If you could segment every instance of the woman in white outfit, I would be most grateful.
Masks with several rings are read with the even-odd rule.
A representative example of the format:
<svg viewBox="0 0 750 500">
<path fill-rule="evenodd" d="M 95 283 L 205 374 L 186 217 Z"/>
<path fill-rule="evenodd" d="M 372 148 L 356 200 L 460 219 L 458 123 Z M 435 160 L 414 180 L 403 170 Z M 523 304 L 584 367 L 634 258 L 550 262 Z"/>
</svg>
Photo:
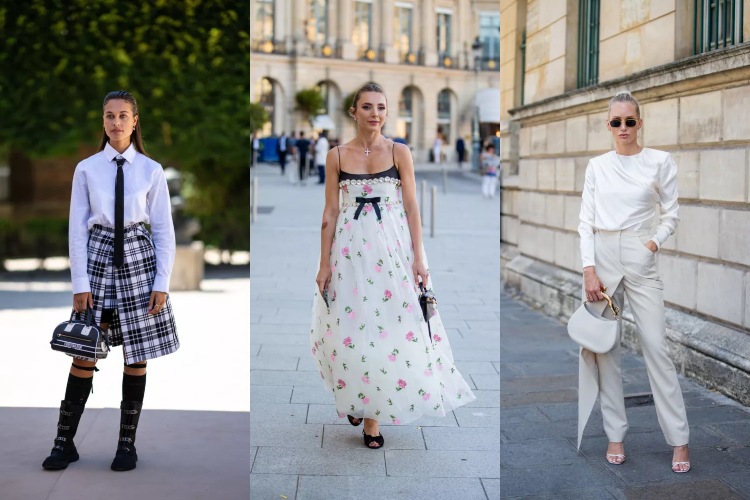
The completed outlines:
<svg viewBox="0 0 750 500">
<path fill-rule="evenodd" d="M 620 92 L 610 100 L 607 124 L 615 143 L 615 150 L 590 160 L 586 171 L 579 228 L 586 300 L 592 302 L 603 300 L 603 286 L 614 296 L 614 301 L 621 307 L 626 294 L 636 325 L 656 408 L 659 423 L 668 444 L 674 448 L 672 471 L 680 473 L 690 470 L 688 449 L 689 431 L 683 399 L 674 365 L 670 358 L 666 338 L 663 286 L 658 274 L 655 254 L 675 229 L 678 221 L 678 200 L 675 162 L 669 153 L 639 146 L 636 133 L 643 126 L 637 100 L 628 92 Z M 628 429 L 625 410 L 618 338 L 615 348 L 605 354 L 597 354 L 581 348 L 579 390 L 579 441 L 597 394 L 600 398 L 604 428 L 609 440 L 606 458 L 609 463 L 619 465 L 625 461 L 623 441 Z"/>
</svg>

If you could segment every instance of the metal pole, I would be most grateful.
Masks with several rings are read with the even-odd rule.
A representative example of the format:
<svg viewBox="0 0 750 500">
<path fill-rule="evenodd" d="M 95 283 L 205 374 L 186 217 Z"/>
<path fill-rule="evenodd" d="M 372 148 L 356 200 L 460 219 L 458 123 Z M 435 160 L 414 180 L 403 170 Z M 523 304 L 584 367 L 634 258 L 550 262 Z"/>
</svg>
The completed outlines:
<svg viewBox="0 0 750 500">
<path fill-rule="evenodd" d="M 431 204 L 430 227 L 430 236 L 435 238 L 435 212 L 436 208 L 437 188 L 436 186 L 432 186 L 431 195 Z"/>
<path fill-rule="evenodd" d="M 255 222 L 257 220 L 258 200 L 258 178 L 253 176 L 252 185 L 252 189 L 251 191 L 252 199 L 251 222 Z"/>
<path fill-rule="evenodd" d="M 427 182 L 424 180 L 422 180 L 421 183 L 420 209 L 420 213 L 422 217 L 421 219 L 422 221 L 422 226 L 424 226 L 425 203 L 427 186 Z"/>
</svg>

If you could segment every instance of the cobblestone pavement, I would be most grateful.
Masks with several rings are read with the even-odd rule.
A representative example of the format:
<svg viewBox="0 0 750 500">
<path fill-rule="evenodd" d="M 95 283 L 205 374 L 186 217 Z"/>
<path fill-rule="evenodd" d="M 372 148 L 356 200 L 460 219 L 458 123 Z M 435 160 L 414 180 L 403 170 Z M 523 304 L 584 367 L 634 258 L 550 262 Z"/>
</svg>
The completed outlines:
<svg viewBox="0 0 750 500">
<path fill-rule="evenodd" d="M 624 352 L 622 363 L 629 430 L 625 443 L 626 462 L 622 465 L 609 465 L 604 458 L 607 445 L 598 404 L 590 419 L 579 453 L 576 449 L 577 416 L 578 347 L 567 335 L 565 326 L 503 293 L 501 304 L 501 498 L 590 499 L 750 499 L 750 409 L 709 390 L 686 378 L 680 376 L 691 433 L 690 450 L 692 469 L 688 474 L 675 474 L 670 469 L 672 453 L 659 428 L 654 407 L 644 398 L 627 398 L 650 392 L 643 358 L 632 352 Z"/>
<path fill-rule="evenodd" d="M 362 443 L 361 428 L 354 428 L 337 416 L 332 395 L 324 389 L 310 353 L 309 340 L 312 301 L 320 244 L 320 222 L 324 201 L 323 185 L 292 186 L 276 166 L 262 165 L 253 170 L 259 181 L 259 215 L 251 230 L 251 489 L 253 499 L 331 499 L 496 499 L 500 497 L 499 366 L 499 203 L 481 197 L 479 178 L 450 166 L 446 194 L 442 192 L 441 171 L 417 165 L 417 178 L 439 186 L 435 220 L 436 236 L 431 239 L 427 207 L 424 241 L 443 318 L 458 367 L 476 393 L 478 400 L 442 418 L 423 418 L 414 425 L 381 427 L 386 440 L 384 449 L 368 450 Z"/>
</svg>

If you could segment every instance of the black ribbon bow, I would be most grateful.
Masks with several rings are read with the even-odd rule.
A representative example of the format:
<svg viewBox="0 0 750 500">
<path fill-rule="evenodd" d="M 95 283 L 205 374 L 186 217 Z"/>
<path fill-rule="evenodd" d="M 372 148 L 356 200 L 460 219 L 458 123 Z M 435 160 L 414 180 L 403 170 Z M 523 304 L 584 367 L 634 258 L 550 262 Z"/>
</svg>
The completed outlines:
<svg viewBox="0 0 750 500">
<path fill-rule="evenodd" d="M 381 219 L 381 214 L 380 209 L 378 204 L 382 199 L 379 197 L 369 197 L 371 198 L 363 197 L 356 197 L 356 202 L 359 203 L 358 207 L 354 215 L 354 219 L 357 220 L 360 214 L 364 207 L 368 203 L 372 205 L 375 211 L 378 221 L 382 220 Z"/>
</svg>

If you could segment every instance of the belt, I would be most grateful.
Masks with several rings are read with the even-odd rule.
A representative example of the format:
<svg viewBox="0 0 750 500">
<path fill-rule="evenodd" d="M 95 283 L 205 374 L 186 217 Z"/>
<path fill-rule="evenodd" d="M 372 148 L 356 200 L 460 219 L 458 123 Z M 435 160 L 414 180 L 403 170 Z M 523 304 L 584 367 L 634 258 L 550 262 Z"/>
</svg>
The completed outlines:
<svg viewBox="0 0 750 500">
<path fill-rule="evenodd" d="M 359 204 L 356 210 L 354 215 L 354 219 L 357 220 L 359 216 L 365 205 L 369 203 L 374 208 L 378 221 L 382 220 L 381 219 L 381 214 L 380 209 L 378 204 L 382 198 L 378 197 L 369 197 L 371 198 L 363 197 L 357 197 L 355 201 Z"/>
</svg>

